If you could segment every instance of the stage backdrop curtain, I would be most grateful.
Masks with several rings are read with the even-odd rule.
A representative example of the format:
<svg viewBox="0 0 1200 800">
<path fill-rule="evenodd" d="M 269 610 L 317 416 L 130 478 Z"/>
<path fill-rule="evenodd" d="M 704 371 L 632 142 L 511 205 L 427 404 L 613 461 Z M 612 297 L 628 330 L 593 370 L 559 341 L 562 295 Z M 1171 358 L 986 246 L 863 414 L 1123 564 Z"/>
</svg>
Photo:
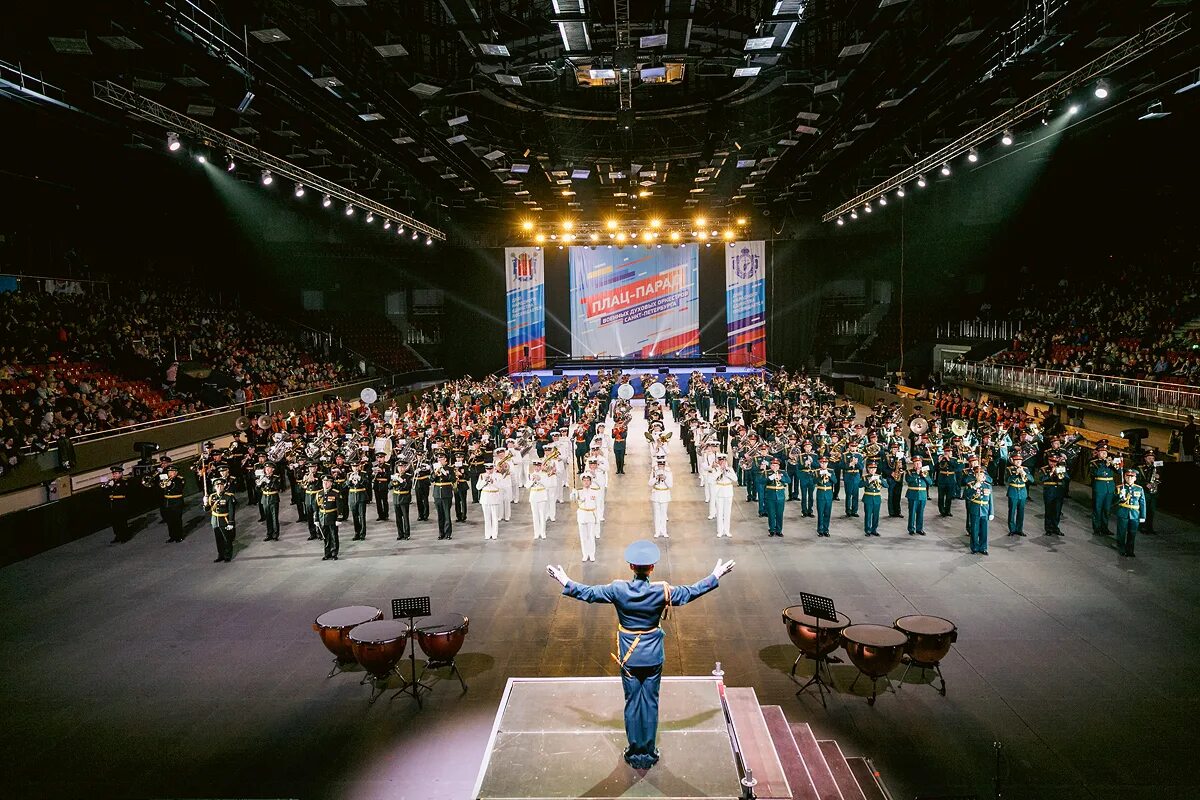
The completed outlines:
<svg viewBox="0 0 1200 800">
<path fill-rule="evenodd" d="M 545 275 L 543 250 L 539 247 L 505 248 L 507 312 L 507 340 L 508 368 L 510 372 L 546 368 L 545 339 Z"/>
<path fill-rule="evenodd" d="M 740 366 L 763 366 L 766 360 L 765 246 L 763 241 L 738 241 L 726 248 L 726 308 L 728 364 Z"/>
</svg>

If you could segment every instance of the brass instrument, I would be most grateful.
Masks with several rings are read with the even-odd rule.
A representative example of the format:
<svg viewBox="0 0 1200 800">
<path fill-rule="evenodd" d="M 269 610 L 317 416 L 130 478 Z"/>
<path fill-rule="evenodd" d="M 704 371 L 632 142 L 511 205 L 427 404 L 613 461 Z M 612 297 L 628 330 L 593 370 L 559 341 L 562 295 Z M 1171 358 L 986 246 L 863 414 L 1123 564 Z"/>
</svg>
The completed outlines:
<svg viewBox="0 0 1200 800">
<path fill-rule="evenodd" d="M 257 418 L 255 423 L 260 430 L 265 431 L 269 430 L 271 426 L 271 421 L 269 415 L 263 414 Z"/>
<path fill-rule="evenodd" d="M 293 448 L 293 443 L 289 440 L 281 437 L 267 450 L 267 460 L 273 462 L 278 462 L 283 460 L 289 451 Z"/>
<path fill-rule="evenodd" d="M 248 416 L 243 415 L 238 417 L 234 424 L 237 431 L 245 431 L 249 429 L 252 421 Z"/>
<path fill-rule="evenodd" d="M 910 421 L 909 428 L 912 433 L 919 436 L 927 432 L 929 428 L 929 423 L 925 418 L 917 417 Z"/>
<path fill-rule="evenodd" d="M 950 426 L 951 430 L 955 436 L 962 437 L 966 435 L 969 429 L 968 423 L 962 419 L 956 419 L 951 422 Z"/>
</svg>

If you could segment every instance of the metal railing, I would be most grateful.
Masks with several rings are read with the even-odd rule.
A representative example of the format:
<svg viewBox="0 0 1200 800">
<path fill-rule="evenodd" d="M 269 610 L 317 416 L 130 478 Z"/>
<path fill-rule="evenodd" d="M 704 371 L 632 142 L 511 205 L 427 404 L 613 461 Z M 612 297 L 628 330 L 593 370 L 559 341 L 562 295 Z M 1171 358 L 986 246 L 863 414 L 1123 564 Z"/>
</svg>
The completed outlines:
<svg viewBox="0 0 1200 800">
<path fill-rule="evenodd" d="M 1200 415 L 1200 392 L 1196 387 L 1159 382 L 1138 380 L 1086 373 L 1030 368 L 999 364 L 945 361 L 942 368 L 942 380 L 964 382 L 986 387 L 993 387 L 1026 395 L 1057 400 L 1073 400 L 1182 421 L 1189 415 Z"/>
<path fill-rule="evenodd" d="M 938 324 L 936 332 L 938 339 L 955 339 L 1010 340 L 1022 329 L 1020 321 L 1014 322 L 1007 320 L 960 320 Z"/>
</svg>

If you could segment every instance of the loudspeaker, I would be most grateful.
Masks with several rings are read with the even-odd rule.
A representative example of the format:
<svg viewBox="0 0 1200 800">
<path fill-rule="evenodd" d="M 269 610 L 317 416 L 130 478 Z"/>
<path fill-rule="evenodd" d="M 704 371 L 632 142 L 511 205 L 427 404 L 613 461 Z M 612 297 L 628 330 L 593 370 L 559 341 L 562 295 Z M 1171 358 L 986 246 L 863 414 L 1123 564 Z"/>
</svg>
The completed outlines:
<svg viewBox="0 0 1200 800">
<path fill-rule="evenodd" d="M 563 370 L 561 369 L 553 369 L 551 373 L 555 376 L 562 376 L 563 374 Z"/>
<path fill-rule="evenodd" d="M 727 369 L 727 367 L 723 366 L 719 366 L 714 370 L 718 373 L 726 373 Z"/>
<path fill-rule="evenodd" d="M 670 368 L 665 367 L 661 367 L 656 371 L 661 375 L 670 374 Z"/>
</svg>

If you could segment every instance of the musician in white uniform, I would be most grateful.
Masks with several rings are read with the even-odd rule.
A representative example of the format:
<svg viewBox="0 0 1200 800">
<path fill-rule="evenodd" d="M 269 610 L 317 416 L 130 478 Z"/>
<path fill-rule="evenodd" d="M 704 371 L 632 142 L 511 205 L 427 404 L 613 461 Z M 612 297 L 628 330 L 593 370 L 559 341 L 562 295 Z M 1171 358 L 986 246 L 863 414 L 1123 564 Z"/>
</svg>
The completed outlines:
<svg viewBox="0 0 1200 800">
<path fill-rule="evenodd" d="M 559 471 L 559 461 L 555 459 L 542 460 L 543 481 L 547 491 L 546 519 L 551 522 L 556 521 L 556 508 L 561 499 L 562 483 Z"/>
<path fill-rule="evenodd" d="M 669 538 L 667 531 L 667 511 L 671 498 L 671 491 L 673 484 L 673 477 L 665 459 L 660 459 L 656 463 L 655 467 L 652 471 L 648 483 L 650 490 L 650 501 L 652 512 L 655 538 L 662 537 Z"/>
<path fill-rule="evenodd" d="M 495 478 L 499 485 L 501 494 L 501 506 L 500 511 L 502 519 L 506 521 L 511 519 L 511 505 L 514 501 L 513 483 L 509 464 L 511 464 L 511 456 L 507 448 L 501 447 L 494 450 Z"/>
<path fill-rule="evenodd" d="M 717 454 L 717 460 L 711 476 L 713 500 L 715 505 L 717 536 L 731 538 L 730 527 L 731 512 L 734 488 L 737 482 L 736 472 L 728 466 L 728 459 L 724 453 Z"/>
<path fill-rule="evenodd" d="M 571 491 L 571 499 L 576 502 L 577 521 L 580 539 L 582 558 L 582 562 L 595 561 L 596 545 L 596 540 L 599 528 L 599 518 L 597 512 L 598 494 L 592 486 L 592 476 L 586 472 L 580 476 L 581 488 Z"/>
<path fill-rule="evenodd" d="M 600 533 L 599 523 L 605 522 L 605 504 L 607 484 L 607 476 L 600 468 L 598 460 L 589 457 L 588 464 L 583 474 L 591 476 L 591 484 L 597 496 L 597 519 L 598 525 L 595 536 L 599 539 Z"/>
<path fill-rule="evenodd" d="M 704 441 L 698 461 L 698 468 L 700 483 L 704 490 L 705 501 L 708 505 L 708 520 L 716 519 L 716 502 L 713 482 L 716 469 L 717 459 L 715 443 L 704 439 Z"/>
<path fill-rule="evenodd" d="M 544 473 L 542 471 L 542 460 L 535 458 L 530 465 L 530 469 L 526 476 L 525 487 L 528 491 L 528 499 L 532 514 L 534 532 L 533 539 L 546 539 L 547 508 L 549 504 L 549 494 Z"/>
<path fill-rule="evenodd" d="M 501 481 L 495 471 L 495 465 L 488 461 L 485 465 L 485 472 L 479 476 L 476 487 L 479 491 L 480 502 L 484 523 L 484 539 L 498 539 L 498 529 L 503 501 Z"/>
</svg>

